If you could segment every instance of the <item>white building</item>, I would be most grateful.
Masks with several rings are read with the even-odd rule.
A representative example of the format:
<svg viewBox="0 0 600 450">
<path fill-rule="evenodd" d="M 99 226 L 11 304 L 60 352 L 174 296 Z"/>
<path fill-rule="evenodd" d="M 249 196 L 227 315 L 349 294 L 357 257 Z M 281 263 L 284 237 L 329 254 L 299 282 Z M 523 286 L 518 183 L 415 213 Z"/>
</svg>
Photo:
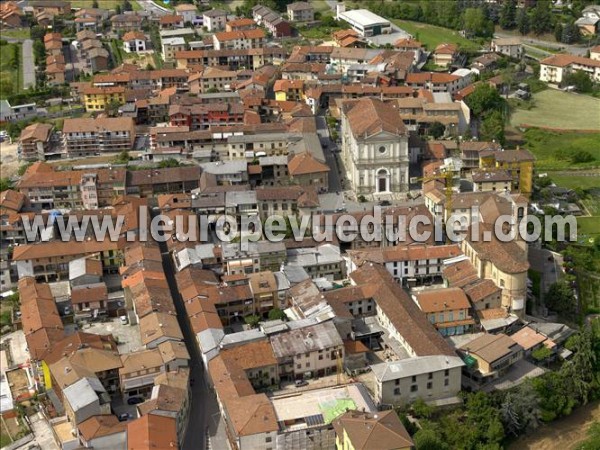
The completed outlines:
<svg viewBox="0 0 600 450">
<path fill-rule="evenodd" d="M 512 58 L 519 59 L 523 56 L 523 48 L 521 42 L 519 38 L 497 38 L 492 40 L 491 47 L 491 51 L 498 53 L 508 56 Z"/>
<path fill-rule="evenodd" d="M 600 60 L 588 58 L 567 54 L 556 54 L 545 59 L 540 62 L 540 71 L 539 80 L 551 83 L 558 84 L 562 83 L 567 75 L 573 72 L 580 71 L 587 73 L 594 82 L 600 82 Z"/>
<path fill-rule="evenodd" d="M 128 31 L 123 37 L 123 44 L 125 52 L 129 53 L 136 52 L 141 52 L 146 51 L 146 37 L 143 32 L 139 31 Z"/>
<path fill-rule="evenodd" d="M 363 37 L 368 37 L 383 34 L 389 34 L 392 32 L 391 23 L 387 20 L 373 13 L 366 9 L 361 9 L 346 11 L 343 3 L 337 3 L 337 20 L 343 20 L 350 24 L 352 28 L 356 31 Z"/>
<path fill-rule="evenodd" d="M 209 32 L 213 32 L 218 31 L 225 29 L 225 25 L 227 20 L 227 14 L 224 10 L 212 9 L 214 10 L 205 11 L 203 14 L 203 24 Z"/>
<path fill-rule="evenodd" d="M 194 25 L 202 25 L 203 21 L 202 15 L 199 14 L 195 5 L 191 4 L 180 4 L 175 7 L 175 14 L 183 17 L 184 23 L 191 23 Z"/>
<path fill-rule="evenodd" d="M 186 50 L 186 45 L 184 37 L 173 37 L 171 38 L 162 38 L 162 53 L 164 61 L 171 61 L 175 59 L 175 52 Z"/>
<path fill-rule="evenodd" d="M 388 193 L 408 190 L 409 176 L 408 132 L 397 110 L 392 104 L 371 98 L 364 98 L 357 101 L 347 102 L 343 105 L 342 118 L 342 153 L 348 177 L 357 193 L 362 195 L 376 193 Z"/>
</svg>

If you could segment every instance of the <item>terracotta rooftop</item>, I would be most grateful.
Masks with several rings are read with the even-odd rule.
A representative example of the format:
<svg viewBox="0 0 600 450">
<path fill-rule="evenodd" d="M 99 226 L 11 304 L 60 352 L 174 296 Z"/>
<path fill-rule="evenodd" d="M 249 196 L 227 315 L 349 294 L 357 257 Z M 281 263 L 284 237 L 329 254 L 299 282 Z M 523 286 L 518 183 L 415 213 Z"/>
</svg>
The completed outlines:
<svg viewBox="0 0 600 450">
<path fill-rule="evenodd" d="M 406 128 L 400 118 L 399 112 L 391 104 L 372 98 L 363 98 L 358 101 L 347 105 L 345 103 L 343 108 L 345 113 L 351 130 L 355 137 L 360 137 L 371 136 L 383 132 L 387 132 L 396 135 L 402 135 L 407 133 Z"/>
<path fill-rule="evenodd" d="M 393 410 L 383 411 L 384 412 L 370 413 L 355 411 L 348 411 L 334 420 L 332 424 L 338 437 L 347 436 L 355 450 L 369 450 L 373 449 L 382 450 L 388 450 L 409 448 L 413 448 L 414 444 L 408 433 L 397 415 Z"/>
<path fill-rule="evenodd" d="M 426 290 L 418 292 L 416 296 L 420 309 L 425 313 L 430 313 L 466 309 L 470 308 L 469 300 L 462 289 L 450 287 L 450 288 L 437 289 L 433 290 Z"/>
<path fill-rule="evenodd" d="M 127 450 L 149 450 L 153 449 L 160 450 L 174 450 L 179 448 L 177 433 L 177 427 L 175 418 L 167 417 L 154 414 L 148 414 L 127 423 Z"/>
<path fill-rule="evenodd" d="M 120 422 L 115 415 L 109 414 L 111 415 L 96 415 L 91 417 L 80 423 L 77 427 L 81 436 L 87 441 L 105 436 L 107 436 L 118 433 L 125 433 L 127 426 L 127 422 Z"/>
</svg>

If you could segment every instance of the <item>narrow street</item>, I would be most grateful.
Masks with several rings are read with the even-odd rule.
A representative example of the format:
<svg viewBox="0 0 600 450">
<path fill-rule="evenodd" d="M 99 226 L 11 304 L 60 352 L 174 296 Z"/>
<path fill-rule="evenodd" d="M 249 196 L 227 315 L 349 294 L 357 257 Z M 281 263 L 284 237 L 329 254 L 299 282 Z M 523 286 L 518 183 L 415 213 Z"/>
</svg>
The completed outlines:
<svg viewBox="0 0 600 450">
<path fill-rule="evenodd" d="M 338 192 L 342 190 L 340 175 L 339 170 L 340 170 L 336 155 L 333 150 L 337 149 L 337 144 L 331 140 L 326 120 L 323 115 L 316 116 L 317 130 L 323 149 L 323 152 L 326 159 L 326 164 L 330 167 L 330 171 L 328 175 L 329 188 L 329 192 Z"/>
<path fill-rule="evenodd" d="M 183 450 L 202 450 L 207 448 L 206 439 L 207 418 L 206 414 L 208 407 L 209 392 L 205 380 L 205 375 L 203 366 L 196 343 L 196 338 L 186 318 L 187 314 L 179 292 L 174 274 L 175 270 L 165 242 L 159 243 L 163 260 L 163 267 L 177 314 L 179 325 L 184 337 L 187 349 L 190 355 L 190 376 L 193 380 L 191 404 L 187 428 L 183 446 Z"/>
<path fill-rule="evenodd" d="M 24 90 L 31 87 L 35 87 L 36 80 L 35 75 L 35 70 L 33 50 L 33 41 L 30 39 L 23 40 L 22 51 L 23 82 Z"/>
</svg>

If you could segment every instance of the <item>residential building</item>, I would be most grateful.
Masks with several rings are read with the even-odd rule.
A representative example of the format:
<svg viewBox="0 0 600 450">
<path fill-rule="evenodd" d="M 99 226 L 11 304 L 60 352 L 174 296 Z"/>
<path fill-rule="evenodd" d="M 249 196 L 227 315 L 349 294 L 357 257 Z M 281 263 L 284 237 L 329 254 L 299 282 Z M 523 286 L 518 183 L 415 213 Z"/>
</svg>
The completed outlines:
<svg viewBox="0 0 600 450">
<path fill-rule="evenodd" d="M 332 423 L 336 433 L 336 450 L 374 449 L 383 450 L 411 450 L 414 446 L 413 442 L 397 414 L 392 410 L 374 413 L 355 410 L 350 410 L 335 419 Z"/>
<path fill-rule="evenodd" d="M 314 7 L 308 2 L 303 1 L 299 1 L 287 5 L 287 13 L 288 17 L 291 22 L 310 22 L 314 21 Z"/>
<path fill-rule="evenodd" d="M 253 19 L 247 18 L 238 18 L 240 19 L 231 20 L 227 22 L 225 27 L 225 31 L 229 32 L 236 31 L 242 31 L 254 29 L 256 28 L 256 24 Z"/>
<path fill-rule="evenodd" d="M 582 16 L 575 21 L 575 25 L 579 28 L 580 33 L 584 36 L 592 36 L 598 33 L 600 25 L 600 7 L 597 5 L 587 5 L 582 11 Z"/>
<path fill-rule="evenodd" d="M 84 104 L 87 112 L 92 112 L 105 111 L 117 105 L 121 105 L 125 103 L 125 87 L 119 86 L 113 86 L 101 87 L 89 86 L 82 89 L 81 93 L 83 97 Z"/>
<path fill-rule="evenodd" d="M 342 280 L 345 276 L 345 262 L 338 246 L 331 244 L 322 244 L 315 247 L 288 249 L 287 254 L 287 264 L 299 266 L 303 267 L 312 278 L 325 278 L 329 280 Z"/>
<path fill-rule="evenodd" d="M 178 15 L 183 17 L 184 24 L 190 23 L 194 26 L 203 25 L 203 17 L 198 11 L 195 4 L 179 4 L 175 6 L 175 13 Z"/>
<path fill-rule="evenodd" d="M 517 148 L 513 150 L 494 151 L 486 150 L 479 153 L 480 160 L 479 164 L 482 169 L 494 168 L 507 171 L 511 175 L 512 181 L 511 189 L 515 191 L 519 192 L 527 197 L 531 195 L 533 187 L 533 174 L 535 157 L 527 150 Z"/>
<path fill-rule="evenodd" d="M 472 171 L 473 189 L 474 192 L 497 191 L 501 192 L 510 192 L 512 186 L 513 178 L 508 171 L 501 169 L 477 169 Z"/>
<path fill-rule="evenodd" d="M 556 54 L 540 61 L 540 71 L 539 80 L 554 84 L 563 84 L 566 76 L 571 73 L 577 71 L 583 71 L 595 82 L 600 82 L 600 61 L 589 58 L 568 54 Z"/>
<path fill-rule="evenodd" d="M 65 83 L 65 72 L 66 68 L 64 55 L 62 53 L 58 55 L 48 55 L 46 59 L 46 67 L 47 83 L 51 85 L 61 85 Z"/>
<path fill-rule="evenodd" d="M 91 417 L 98 415 L 111 414 L 110 397 L 104 387 L 96 377 L 84 377 L 63 389 L 63 395 L 65 411 L 74 429 L 80 424 Z"/>
<path fill-rule="evenodd" d="M 146 51 L 146 45 L 147 39 L 144 33 L 140 31 L 131 31 L 124 34 L 122 39 L 125 52 L 129 53 L 133 53 L 142 52 Z"/>
<path fill-rule="evenodd" d="M 163 60 L 168 61 L 175 61 L 175 53 L 186 50 L 187 46 L 184 37 L 173 37 L 167 38 L 163 37 L 161 40 Z"/>
<path fill-rule="evenodd" d="M 16 2 L 12 1 L 7 1 L 0 4 L 0 26 L 7 28 L 19 28 L 22 24 L 22 18 L 23 14 Z"/>
<path fill-rule="evenodd" d="M 346 169 L 348 178 L 357 194 L 362 195 L 367 194 L 397 192 L 405 191 L 408 187 L 408 133 L 397 111 L 392 105 L 373 98 L 364 98 L 355 102 L 343 105 L 342 112 L 342 155 Z"/>
<path fill-rule="evenodd" d="M 250 29 L 252 30 L 226 32 L 228 31 L 218 32 L 213 34 L 213 45 L 215 50 L 228 50 L 247 49 L 262 48 L 264 44 L 265 32 L 261 29 Z"/>
<path fill-rule="evenodd" d="M 520 59 L 523 55 L 523 49 L 520 38 L 493 38 L 491 44 L 491 51 L 516 59 Z"/>
<path fill-rule="evenodd" d="M 461 389 L 461 368 L 465 365 L 458 356 L 432 355 L 428 356 L 414 357 L 397 361 L 379 363 L 371 366 L 372 372 L 375 378 L 375 386 L 374 399 L 378 405 L 404 405 L 412 403 L 419 398 L 427 402 L 455 396 Z"/>
<path fill-rule="evenodd" d="M 104 449 L 110 449 L 125 448 L 127 437 L 126 432 L 128 423 L 119 421 L 117 416 L 113 414 L 105 414 L 103 415 L 94 415 L 80 423 L 77 428 L 77 434 L 82 444 L 85 448 Z"/>
<path fill-rule="evenodd" d="M 155 447 L 156 448 L 174 450 L 181 448 L 180 444 L 178 440 L 176 419 L 156 414 L 146 414 L 134 420 L 127 422 L 127 449 L 143 449 Z"/>
<path fill-rule="evenodd" d="M 135 14 L 116 14 L 118 15 L 113 15 L 110 19 L 112 30 L 116 32 L 120 32 L 137 31 L 141 30 L 143 18 L 139 15 Z"/>
<path fill-rule="evenodd" d="M 121 117 L 119 118 L 91 118 L 65 119 L 63 129 L 63 138 L 64 146 L 69 156 L 92 156 L 100 152 L 119 152 L 132 149 L 135 141 L 135 130 L 133 118 Z"/>
<path fill-rule="evenodd" d="M 479 383 L 483 383 L 503 375 L 515 363 L 523 358 L 523 347 L 516 342 L 510 337 L 502 333 L 497 335 L 489 334 L 485 334 L 460 347 L 459 350 L 463 355 L 466 365 L 466 371 L 469 375 L 469 378 Z"/>
<path fill-rule="evenodd" d="M 292 36 L 292 28 L 289 22 L 284 19 L 280 14 L 265 6 L 261 5 L 255 5 L 252 10 L 253 19 L 258 25 L 263 26 L 276 38 Z"/>
<path fill-rule="evenodd" d="M 450 336 L 464 334 L 472 331 L 475 323 L 469 312 L 471 305 L 464 291 L 460 288 L 454 287 L 449 288 L 425 290 L 417 292 L 415 300 L 420 308 L 426 315 L 428 319 L 439 331 L 444 336 Z"/>
<path fill-rule="evenodd" d="M 224 10 L 213 9 L 208 11 L 204 11 L 203 16 L 203 24 L 209 32 L 214 33 L 218 31 L 223 30 L 227 21 L 227 14 Z"/>
<path fill-rule="evenodd" d="M 175 14 L 168 14 L 160 17 L 159 22 L 159 26 L 161 30 L 170 30 L 180 28 L 184 28 L 184 20 L 183 16 Z"/>
<path fill-rule="evenodd" d="M 51 156 L 51 151 L 55 148 L 51 140 L 54 127 L 50 124 L 38 123 L 34 123 L 24 128 L 19 138 L 19 154 L 21 159 L 28 161 L 41 160 L 45 160 L 47 156 Z"/>
<path fill-rule="evenodd" d="M 283 380 L 292 380 L 305 378 L 320 377 L 337 373 L 339 362 L 344 360 L 344 344 L 332 320 L 314 325 L 279 333 L 270 337 L 273 354 L 277 361 L 279 369 L 279 377 Z"/>
<path fill-rule="evenodd" d="M 458 48 L 456 44 L 446 43 L 442 43 L 437 46 L 433 52 L 433 61 L 435 65 L 441 67 L 445 68 L 449 68 L 454 62 L 458 54 Z"/>
<path fill-rule="evenodd" d="M 141 338 L 142 343 L 148 350 L 156 347 L 163 342 L 172 341 L 183 341 L 183 336 L 178 323 L 176 315 L 162 312 L 153 312 L 141 318 L 139 322 Z"/>
</svg>

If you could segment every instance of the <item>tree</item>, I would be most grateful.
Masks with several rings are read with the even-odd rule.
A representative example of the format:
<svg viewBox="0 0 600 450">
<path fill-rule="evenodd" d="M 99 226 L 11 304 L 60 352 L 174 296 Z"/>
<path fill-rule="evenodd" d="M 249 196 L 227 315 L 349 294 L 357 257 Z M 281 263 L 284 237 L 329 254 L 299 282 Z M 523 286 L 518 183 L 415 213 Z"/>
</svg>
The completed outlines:
<svg viewBox="0 0 600 450">
<path fill-rule="evenodd" d="M 487 141 L 494 141 L 504 145 L 505 141 L 505 136 L 504 127 L 505 125 L 503 116 L 500 111 L 494 111 L 489 115 L 485 117 L 482 123 L 480 130 L 480 139 Z"/>
<path fill-rule="evenodd" d="M 536 361 L 541 362 L 545 361 L 547 359 L 552 355 L 552 351 L 547 347 L 546 346 L 542 346 L 537 349 L 534 350 L 531 355 Z"/>
<path fill-rule="evenodd" d="M 532 14 L 531 23 L 531 27 L 533 31 L 537 36 L 543 33 L 552 29 L 552 18 L 550 6 L 550 2 L 547 0 L 538 0 Z"/>
<path fill-rule="evenodd" d="M 463 29 L 469 34 L 477 36 L 483 36 L 485 37 L 490 35 L 490 31 L 493 30 L 493 23 L 487 19 L 482 9 L 478 8 L 469 8 L 465 10 L 463 18 Z"/>
<path fill-rule="evenodd" d="M 167 159 L 162 161 L 158 164 L 158 168 L 169 168 L 178 167 L 181 165 L 179 161 L 173 158 L 169 158 Z"/>
<path fill-rule="evenodd" d="M 93 0 L 92 4 L 92 8 L 97 9 L 99 8 L 99 5 L 98 0 Z"/>
<path fill-rule="evenodd" d="M 256 328 L 258 325 L 260 321 L 260 317 L 259 316 L 255 314 L 253 314 L 246 316 L 244 319 L 246 324 L 250 326 L 252 328 Z"/>
<path fill-rule="evenodd" d="M 0 178 L 0 192 L 7 190 L 12 189 L 13 185 L 11 180 L 7 177 L 4 177 Z"/>
<path fill-rule="evenodd" d="M 122 104 L 116 100 L 111 100 L 106 104 L 105 109 L 106 112 L 109 117 L 114 117 L 117 115 L 119 108 Z"/>
<path fill-rule="evenodd" d="M 420 429 L 413 437 L 414 442 L 416 450 L 444 450 L 449 447 L 441 440 L 439 436 L 434 430 L 428 429 Z"/>
<path fill-rule="evenodd" d="M 115 7 L 115 13 L 118 15 L 122 13 L 122 8 L 120 4 L 117 4 Z"/>
<path fill-rule="evenodd" d="M 530 27 L 529 16 L 526 10 L 526 8 L 521 8 L 519 11 L 517 19 L 517 26 L 518 30 L 521 35 L 526 35 L 530 32 Z"/>
<path fill-rule="evenodd" d="M 590 78 L 588 74 L 580 70 L 578 70 L 569 74 L 565 77 L 565 83 L 567 86 L 574 85 L 579 92 L 591 92 L 593 89 L 593 83 Z"/>
<path fill-rule="evenodd" d="M 560 370 L 561 375 L 563 375 L 567 392 L 571 393 L 579 403 L 584 404 L 588 402 L 590 393 L 594 384 L 598 388 L 597 384 L 599 377 L 598 371 L 596 370 L 598 366 L 597 351 L 593 343 L 594 336 L 589 328 L 585 328 L 580 333 L 572 337 L 572 343 L 574 350 L 574 354 L 572 358 L 563 364 Z"/>
<path fill-rule="evenodd" d="M 528 432 L 537 428 L 539 425 L 541 417 L 541 410 L 539 404 L 539 398 L 537 393 L 530 382 L 525 382 L 514 390 L 507 393 L 500 407 L 503 424 L 508 432 L 516 436 L 524 432 Z"/>
<path fill-rule="evenodd" d="M 572 289 L 566 281 L 559 281 L 552 284 L 544 297 L 546 306 L 564 316 L 571 317 L 576 312 L 576 303 Z"/>
<path fill-rule="evenodd" d="M 467 104 L 474 116 L 481 117 L 486 115 L 493 111 L 499 111 L 503 110 L 505 103 L 504 99 L 503 99 L 495 88 L 487 83 L 482 83 L 476 87 L 472 94 L 467 97 Z"/>
<path fill-rule="evenodd" d="M 581 33 L 580 35 L 579 26 L 575 25 L 573 21 L 570 21 L 563 27 L 562 32 L 560 39 L 561 43 L 572 44 L 578 42 L 581 38 Z"/>
<path fill-rule="evenodd" d="M 438 122 L 434 122 L 429 128 L 429 135 L 431 135 L 434 139 L 438 139 L 444 135 L 446 127 L 442 123 Z"/>
<path fill-rule="evenodd" d="M 133 9 L 132 5 L 130 1 L 131 0 L 124 0 L 123 5 L 123 11 L 132 11 Z"/>
<path fill-rule="evenodd" d="M 576 164 L 579 163 L 593 162 L 595 159 L 592 153 L 586 150 L 578 150 L 570 157 L 571 161 Z"/>
<path fill-rule="evenodd" d="M 115 163 L 122 164 L 127 164 L 131 159 L 129 152 L 130 151 L 124 150 L 115 158 Z"/>
<path fill-rule="evenodd" d="M 18 168 L 17 175 L 19 176 L 23 176 L 29 167 L 33 164 L 32 162 L 28 162 L 28 163 L 23 164 Z"/>
<path fill-rule="evenodd" d="M 500 15 L 499 22 L 502 29 L 512 29 L 516 26 L 517 4 L 516 0 L 509 0 L 504 2 Z"/>
<path fill-rule="evenodd" d="M 561 23 L 559 22 L 558 21 L 555 25 L 553 33 L 556 41 L 559 42 L 561 42 L 563 33 L 563 27 Z"/>
<path fill-rule="evenodd" d="M 269 320 L 283 320 L 287 319 L 285 314 L 281 309 L 277 308 L 274 308 L 269 311 L 268 316 Z"/>
</svg>

